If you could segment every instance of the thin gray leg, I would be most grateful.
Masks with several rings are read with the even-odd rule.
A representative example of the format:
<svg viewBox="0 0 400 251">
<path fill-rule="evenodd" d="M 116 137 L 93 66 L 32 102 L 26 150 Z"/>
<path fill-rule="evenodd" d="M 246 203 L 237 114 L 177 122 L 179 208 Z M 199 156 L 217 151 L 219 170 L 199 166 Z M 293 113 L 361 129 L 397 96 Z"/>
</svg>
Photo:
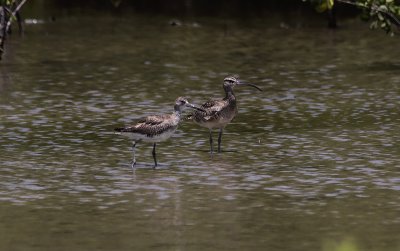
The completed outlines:
<svg viewBox="0 0 400 251">
<path fill-rule="evenodd" d="M 221 143 L 223 131 L 223 128 L 220 128 L 219 132 L 218 141 L 218 153 L 221 153 Z"/>
<path fill-rule="evenodd" d="M 136 164 L 135 153 L 135 149 L 137 142 L 134 142 L 132 147 L 133 157 L 131 165 L 132 169 L 133 169 Z"/>
<path fill-rule="evenodd" d="M 210 129 L 210 136 L 209 134 L 210 138 L 209 136 L 210 148 L 210 153 L 213 154 L 213 144 L 212 133 L 212 129 Z"/>
<path fill-rule="evenodd" d="M 153 144 L 153 149 L 152 153 L 155 165 L 154 168 L 157 167 L 156 152 L 156 143 Z"/>
</svg>

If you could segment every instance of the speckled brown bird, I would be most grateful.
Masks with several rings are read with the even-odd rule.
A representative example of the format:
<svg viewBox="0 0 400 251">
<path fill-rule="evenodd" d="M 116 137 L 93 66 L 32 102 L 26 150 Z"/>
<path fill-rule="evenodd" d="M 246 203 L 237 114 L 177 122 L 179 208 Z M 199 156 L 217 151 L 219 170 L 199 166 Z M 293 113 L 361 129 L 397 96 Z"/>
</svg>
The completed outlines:
<svg viewBox="0 0 400 251">
<path fill-rule="evenodd" d="M 236 98 L 233 91 L 233 88 L 238 85 L 244 85 L 251 86 L 261 91 L 263 91 L 260 88 L 253 84 L 240 81 L 240 80 L 233 76 L 229 76 L 224 79 L 223 84 L 223 88 L 225 92 L 225 97 L 220 100 L 210 100 L 203 104 L 201 107 L 204 111 L 199 110 L 194 112 L 192 116 L 193 121 L 200 126 L 208 128 L 210 132 L 210 152 L 213 153 L 213 146 L 212 131 L 215 127 L 219 129 L 218 144 L 218 152 L 221 152 L 221 142 L 222 138 L 223 130 L 227 124 L 231 122 L 234 117 L 236 116 L 237 112 Z"/>
<path fill-rule="evenodd" d="M 180 97 L 176 99 L 174 107 L 174 112 L 171 114 L 166 114 L 149 116 L 138 120 L 133 124 L 125 127 L 115 128 L 116 133 L 124 135 L 128 137 L 133 140 L 133 145 L 132 149 L 133 153 L 132 168 L 136 165 L 135 152 L 136 144 L 141 141 L 153 143 L 153 149 L 152 153 L 154 161 L 154 167 L 158 166 L 157 165 L 156 152 L 156 143 L 159 142 L 164 141 L 171 137 L 176 130 L 178 126 L 181 119 L 181 112 L 187 107 L 195 109 L 204 112 L 205 110 L 197 107 L 189 102 L 186 98 Z"/>
</svg>

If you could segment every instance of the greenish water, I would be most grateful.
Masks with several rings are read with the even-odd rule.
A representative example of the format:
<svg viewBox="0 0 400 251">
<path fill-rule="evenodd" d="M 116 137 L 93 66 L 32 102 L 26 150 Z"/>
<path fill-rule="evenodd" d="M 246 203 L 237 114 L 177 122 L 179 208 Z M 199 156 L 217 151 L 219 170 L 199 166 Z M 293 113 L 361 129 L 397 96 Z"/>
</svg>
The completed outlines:
<svg viewBox="0 0 400 251">
<path fill-rule="evenodd" d="M 204 18 L 176 27 L 168 26 L 169 18 L 136 16 L 129 18 L 62 18 L 55 22 L 27 26 L 25 37 L 13 36 L 7 43 L 7 53 L 0 69 L 0 250 L 305 250 L 351 250 L 400 250 L 400 136 L 400 87 L 398 38 L 391 38 L 379 31 L 371 31 L 357 22 L 348 22 L 336 33 L 322 27 L 280 28 L 279 23 L 256 19 L 244 22 L 239 20 Z M 226 129 L 223 140 L 223 153 L 209 157 L 208 131 L 186 120 L 171 140 L 158 144 L 159 169 L 152 170 L 151 144 L 140 143 L 137 153 L 138 167 L 133 174 L 130 168 L 130 140 L 112 134 L 113 128 L 145 115 L 172 112 L 175 97 L 186 96 L 193 103 L 200 104 L 211 97 L 223 97 L 222 80 L 227 74 L 239 74 L 242 79 L 255 83 L 263 89 L 261 93 L 252 88 L 235 88 L 239 104 L 239 115 Z"/>
</svg>

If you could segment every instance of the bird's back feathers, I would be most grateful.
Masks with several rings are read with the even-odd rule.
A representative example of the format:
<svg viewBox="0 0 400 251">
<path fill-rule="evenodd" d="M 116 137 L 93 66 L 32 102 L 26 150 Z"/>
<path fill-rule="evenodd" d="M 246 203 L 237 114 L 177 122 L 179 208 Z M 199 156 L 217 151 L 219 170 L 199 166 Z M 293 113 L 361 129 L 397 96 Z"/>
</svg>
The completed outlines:
<svg viewBox="0 0 400 251">
<path fill-rule="evenodd" d="M 179 120 L 173 113 L 168 115 L 164 114 L 165 115 L 154 115 L 143 118 L 138 120 L 133 124 L 125 127 L 115 128 L 115 131 L 126 134 L 132 134 L 130 135 L 136 134 L 141 135 L 147 137 L 153 137 L 161 134 L 167 131 L 175 130 L 178 126 Z"/>
</svg>

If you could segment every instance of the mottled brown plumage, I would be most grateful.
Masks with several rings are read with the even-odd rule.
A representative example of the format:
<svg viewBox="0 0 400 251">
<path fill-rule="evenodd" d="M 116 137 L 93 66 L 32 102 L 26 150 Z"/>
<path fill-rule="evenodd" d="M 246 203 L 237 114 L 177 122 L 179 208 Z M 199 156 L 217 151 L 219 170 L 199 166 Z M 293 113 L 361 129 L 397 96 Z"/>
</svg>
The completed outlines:
<svg viewBox="0 0 400 251">
<path fill-rule="evenodd" d="M 204 112 L 196 111 L 193 115 L 193 120 L 198 124 L 202 126 L 210 129 L 217 128 L 223 128 L 235 117 L 237 113 L 237 109 L 235 97 L 233 95 L 229 98 L 225 98 L 221 100 L 210 100 L 205 103 L 200 107 L 206 111 Z"/>
<path fill-rule="evenodd" d="M 176 99 L 174 107 L 174 111 L 172 114 L 154 115 L 143 118 L 138 120 L 133 124 L 125 127 L 115 128 L 116 133 L 124 135 L 128 137 L 133 140 L 133 154 L 132 169 L 136 163 L 135 154 L 135 148 L 137 143 L 141 141 L 153 143 L 153 153 L 152 151 L 155 167 L 157 166 L 156 154 L 155 150 L 157 141 L 158 142 L 164 141 L 171 137 L 177 128 L 179 124 L 182 110 L 186 107 L 188 107 L 202 111 L 204 110 L 193 105 L 188 102 L 185 98 L 180 97 Z"/>
<path fill-rule="evenodd" d="M 236 97 L 233 92 L 234 86 L 239 85 L 248 85 L 253 87 L 261 91 L 261 89 L 254 85 L 249 83 L 242 82 L 235 77 L 229 76 L 224 79 L 223 87 L 225 92 L 225 97 L 221 100 L 210 100 L 205 103 L 200 107 L 206 111 L 195 111 L 192 116 L 195 123 L 210 130 L 210 152 L 213 153 L 212 134 L 212 129 L 217 128 L 219 129 L 218 146 L 218 152 L 221 152 L 221 142 L 223 130 L 227 124 L 228 124 L 233 120 L 237 113 Z"/>
<path fill-rule="evenodd" d="M 133 139 L 138 139 L 143 140 L 147 142 L 159 142 L 164 140 L 159 136 L 168 131 L 174 131 L 177 129 L 180 119 L 180 114 L 174 113 L 170 114 L 157 115 L 149 116 L 138 120 L 132 125 L 120 128 L 116 128 L 115 131 L 122 133 L 129 137 Z"/>
</svg>

